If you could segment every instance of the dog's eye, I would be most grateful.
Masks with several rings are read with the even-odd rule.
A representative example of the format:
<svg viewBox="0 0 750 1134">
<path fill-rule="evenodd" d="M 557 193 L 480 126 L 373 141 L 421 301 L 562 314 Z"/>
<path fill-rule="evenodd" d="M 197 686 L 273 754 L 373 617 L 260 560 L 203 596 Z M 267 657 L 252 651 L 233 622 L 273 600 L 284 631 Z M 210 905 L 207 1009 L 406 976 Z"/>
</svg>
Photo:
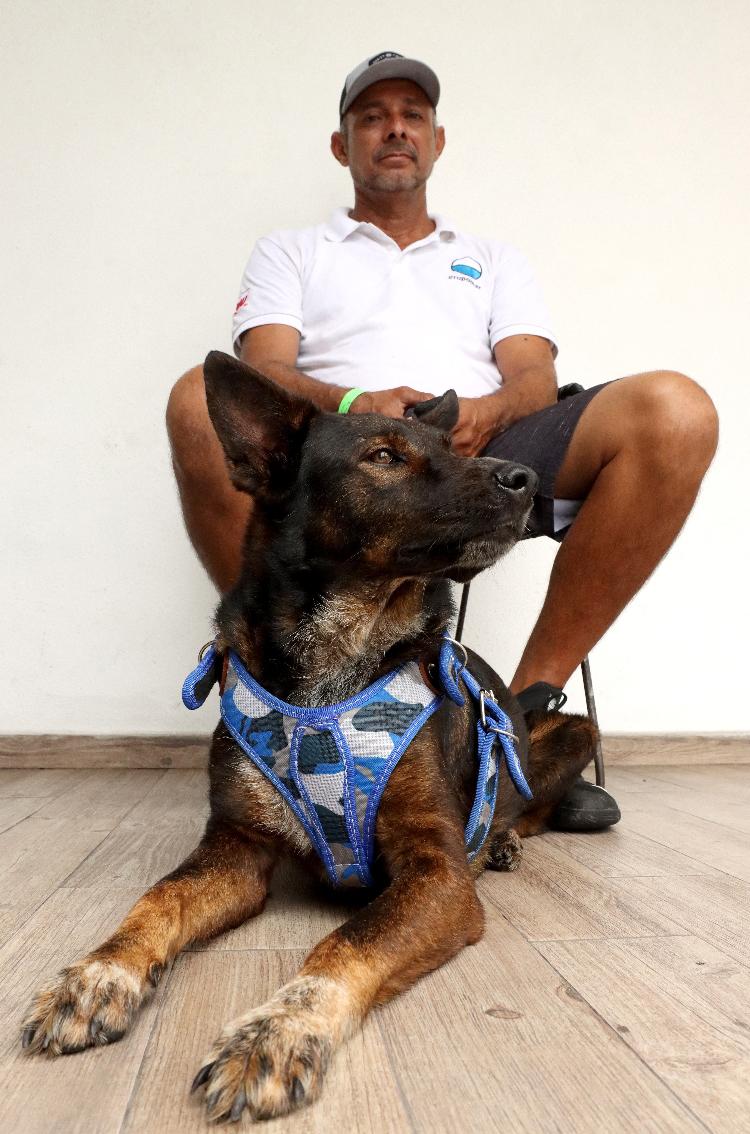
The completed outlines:
<svg viewBox="0 0 750 1134">
<path fill-rule="evenodd" d="M 374 451 L 369 454 L 368 458 L 372 463 L 380 465 L 388 465 L 394 463 L 397 459 L 396 454 L 390 449 L 384 447 Z"/>
</svg>

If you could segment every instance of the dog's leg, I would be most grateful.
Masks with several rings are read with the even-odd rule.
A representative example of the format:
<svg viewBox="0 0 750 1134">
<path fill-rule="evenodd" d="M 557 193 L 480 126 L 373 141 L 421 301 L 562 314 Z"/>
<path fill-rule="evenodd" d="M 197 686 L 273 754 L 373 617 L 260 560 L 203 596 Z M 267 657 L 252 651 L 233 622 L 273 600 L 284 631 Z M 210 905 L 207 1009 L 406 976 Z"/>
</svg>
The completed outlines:
<svg viewBox="0 0 750 1134">
<path fill-rule="evenodd" d="M 527 778 L 534 797 L 521 817 L 514 822 L 514 829 L 522 839 L 544 831 L 551 813 L 580 773 L 593 760 L 596 732 L 595 727 L 587 717 L 572 714 L 536 712 L 528 716 L 529 736 L 529 760 Z"/>
<path fill-rule="evenodd" d="M 209 821 L 201 843 L 178 868 L 155 884 L 136 904 L 113 935 L 81 961 L 63 970 L 55 981 L 40 990 L 29 1007 L 22 1028 L 22 1044 L 29 1051 L 58 1055 L 120 1040 L 145 997 L 156 987 L 165 968 L 189 941 L 208 938 L 237 925 L 263 910 L 276 853 L 268 843 L 243 836 L 240 831 Z"/>
<path fill-rule="evenodd" d="M 283 1115 L 318 1097 L 327 1066 L 336 1048 L 357 1029 L 371 1007 L 385 1002 L 482 936 L 485 916 L 468 869 L 461 824 L 440 799 L 420 788 L 417 800 L 412 782 L 401 795 L 393 789 L 400 767 L 395 772 L 383 799 L 377 825 L 378 844 L 393 880 L 375 900 L 319 943 L 307 958 L 297 978 L 281 988 L 269 1002 L 228 1024 L 213 1046 L 194 1082 L 194 1089 L 205 1083 L 209 1118 L 238 1120 L 246 1106 L 254 1119 Z"/>
</svg>

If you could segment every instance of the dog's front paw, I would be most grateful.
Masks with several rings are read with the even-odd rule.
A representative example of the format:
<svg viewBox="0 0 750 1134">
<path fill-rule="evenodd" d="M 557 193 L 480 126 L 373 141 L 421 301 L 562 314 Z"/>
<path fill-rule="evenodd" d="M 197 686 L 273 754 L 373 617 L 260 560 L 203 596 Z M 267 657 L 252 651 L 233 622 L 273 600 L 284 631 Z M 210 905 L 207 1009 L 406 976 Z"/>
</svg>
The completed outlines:
<svg viewBox="0 0 750 1134">
<path fill-rule="evenodd" d="M 55 981 L 39 990 L 27 1011 L 22 1027 L 22 1046 L 30 1053 L 44 1052 L 50 1055 L 68 1054 L 93 1046 L 116 1042 L 123 1036 L 142 999 L 141 982 L 135 974 L 113 961 L 89 960 L 63 970 Z"/>
<path fill-rule="evenodd" d="M 340 986 L 334 981 L 320 977 L 300 977 L 283 988 L 266 1004 L 229 1024 L 214 1044 L 193 1082 L 192 1091 L 206 1085 L 205 1101 L 209 1119 L 238 1121 L 246 1107 L 254 1119 L 265 1119 L 284 1115 L 312 1102 L 318 1097 L 332 1053 L 345 1028 L 346 1018 Z"/>
<path fill-rule="evenodd" d="M 486 865 L 491 869 L 502 871 L 514 871 L 519 867 L 522 857 L 522 841 L 513 828 L 498 834 L 494 839 L 492 843 Z"/>
</svg>

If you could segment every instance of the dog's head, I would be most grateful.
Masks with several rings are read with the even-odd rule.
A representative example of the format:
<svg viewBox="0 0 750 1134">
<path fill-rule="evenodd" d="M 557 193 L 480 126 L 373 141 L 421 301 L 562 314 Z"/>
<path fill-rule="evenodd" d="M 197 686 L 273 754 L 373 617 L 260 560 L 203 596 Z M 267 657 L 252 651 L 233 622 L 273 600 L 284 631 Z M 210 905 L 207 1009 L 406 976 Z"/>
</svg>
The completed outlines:
<svg viewBox="0 0 750 1134">
<path fill-rule="evenodd" d="M 344 572 L 348 564 L 359 573 L 379 577 L 444 576 L 463 583 L 494 562 L 523 536 L 538 478 L 525 466 L 489 458 L 466 459 L 451 452 L 450 432 L 458 417 L 458 401 L 453 390 L 418 408 L 413 419 L 392 419 L 376 414 L 339 415 L 321 412 L 309 401 L 292 395 L 254 370 L 221 352 L 210 352 L 204 366 L 208 408 L 235 487 L 254 496 L 280 538 L 307 563 Z"/>
</svg>

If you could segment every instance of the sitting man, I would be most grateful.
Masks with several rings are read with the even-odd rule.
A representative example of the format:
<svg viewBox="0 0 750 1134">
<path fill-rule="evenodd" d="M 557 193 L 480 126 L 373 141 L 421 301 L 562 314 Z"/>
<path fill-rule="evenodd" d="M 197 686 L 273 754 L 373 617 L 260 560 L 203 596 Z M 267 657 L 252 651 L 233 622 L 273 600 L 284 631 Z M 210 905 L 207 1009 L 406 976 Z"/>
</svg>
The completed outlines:
<svg viewBox="0 0 750 1134">
<path fill-rule="evenodd" d="M 461 414 L 453 433 L 454 450 L 469 457 L 485 455 L 518 461 L 532 467 L 541 478 L 533 516 L 533 532 L 561 540 L 545 601 L 511 684 L 525 711 L 550 708 L 563 702 L 562 686 L 644 582 L 675 539 L 691 509 L 717 444 L 717 415 L 708 394 L 690 378 L 672 371 L 646 372 L 600 385 L 558 402 L 554 359 L 558 351 L 541 296 L 524 257 L 512 246 L 466 234 L 442 217 L 426 212 L 426 182 L 445 145 L 444 129 L 435 121 L 440 85 L 426 64 L 387 51 L 362 63 L 347 78 L 340 101 L 340 125 L 330 141 L 335 160 L 349 169 L 354 185 L 354 208 L 337 210 L 329 222 L 301 231 L 280 231 L 258 241 L 247 266 L 234 320 L 235 349 L 243 361 L 327 411 L 401 416 L 413 405 L 455 387 Z M 225 592 L 238 577 L 242 538 L 253 503 L 230 484 L 220 446 L 208 418 L 201 368 L 196 366 L 177 382 L 168 401 L 167 421 L 186 526 L 197 553 L 219 590 Z M 618 821 L 620 812 L 609 793 L 580 779 L 552 819 L 562 829 L 600 829 Z"/>
</svg>

